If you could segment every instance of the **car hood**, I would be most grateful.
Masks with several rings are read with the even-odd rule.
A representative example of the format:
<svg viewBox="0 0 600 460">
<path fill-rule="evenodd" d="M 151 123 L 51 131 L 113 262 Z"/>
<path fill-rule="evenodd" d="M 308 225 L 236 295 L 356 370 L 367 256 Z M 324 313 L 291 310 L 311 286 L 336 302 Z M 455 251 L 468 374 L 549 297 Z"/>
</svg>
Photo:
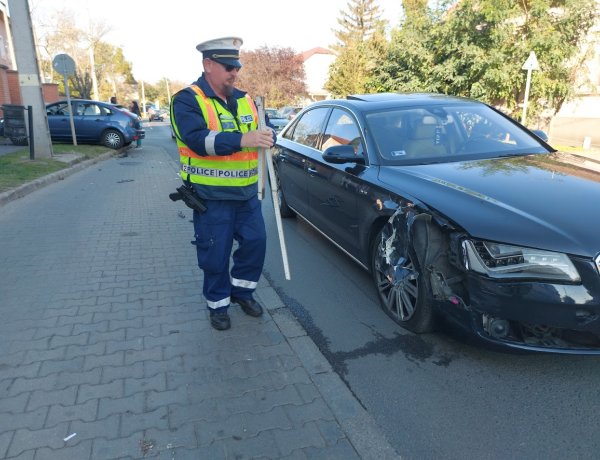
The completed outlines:
<svg viewBox="0 0 600 460">
<path fill-rule="evenodd" d="M 269 121 L 274 124 L 280 125 L 284 124 L 283 125 L 287 124 L 289 120 L 284 118 L 269 118 Z"/>
<path fill-rule="evenodd" d="M 593 257 L 600 252 L 600 163 L 589 162 L 590 169 L 582 167 L 582 157 L 563 153 L 555 153 L 451 163 L 396 167 L 384 166 L 380 168 L 380 180 L 402 195 L 411 197 L 434 209 L 477 238 L 550 250 L 588 257 Z"/>
</svg>

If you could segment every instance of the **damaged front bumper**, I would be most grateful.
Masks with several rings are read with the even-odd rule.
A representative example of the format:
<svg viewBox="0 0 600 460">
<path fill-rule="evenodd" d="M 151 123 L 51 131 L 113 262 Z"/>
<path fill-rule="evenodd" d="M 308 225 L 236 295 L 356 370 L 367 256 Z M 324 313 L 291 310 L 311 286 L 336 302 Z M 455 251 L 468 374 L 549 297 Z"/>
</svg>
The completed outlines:
<svg viewBox="0 0 600 460">
<path fill-rule="evenodd" d="M 397 211 L 390 220 L 398 234 L 396 241 L 402 254 L 409 246 L 414 248 L 431 286 L 431 296 L 439 312 L 465 327 L 485 341 L 504 347 L 534 351 L 576 354 L 600 354 L 600 254 L 594 260 L 552 252 L 473 239 L 434 214 L 414 212 L 412 208 L 407 207 Z"/>
<path fill-rule="evenodd" d="M 532 281 L 507 282 L 490 279 L 471 272 L 467 274 L 466 282 L 469 299 L 466 309 L 470 314 L 473 328 L 478 336 L 486 341 L 514 348 L 557 353 L 584 354 L 600 354 L 600 276 L 593 262 L 584 260 L 573 260 L 577 270 L 581 277 L 581 282 L 577 284 L 557 284 L 548 282 Z"/>
</svg>

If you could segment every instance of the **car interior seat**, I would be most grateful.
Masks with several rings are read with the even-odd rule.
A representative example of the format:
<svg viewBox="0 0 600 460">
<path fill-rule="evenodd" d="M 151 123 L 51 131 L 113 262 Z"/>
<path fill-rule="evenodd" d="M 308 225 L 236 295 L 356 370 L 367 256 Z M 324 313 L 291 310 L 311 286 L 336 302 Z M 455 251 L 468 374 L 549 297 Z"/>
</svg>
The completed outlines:
<svg viewBox="0 0 600 460">
<path fill-rule="evenodd" d="M 393 160 L 406 158 L 406 153 L 404 146 L 407 137 L 406 130 L 403 119 L 400 116 L 391 118 L 387 113 L 382 116 L 375 116 L 371 117 L 371 123 L 373 135 L 378 147 L 381 156 L 386 159 L 393 159 Z"/>
<path fill-rule="evenodd" d="M 449 152 L 444 142 L 444 129 L 441 123 L 437 121 L 435 117 L 430 115 L 425 115 L 412 121 L 405 148 L 407 154 L 414 157 L 418 157 L 443 155 Z"/>
<path fill-rule="evenodd" d="M 88 116 L 92 116 L 97 115 L 97 113 L 94 106 L 90 105 L 87 105 L 84 110 L 83 115 Z"/>
</svg>

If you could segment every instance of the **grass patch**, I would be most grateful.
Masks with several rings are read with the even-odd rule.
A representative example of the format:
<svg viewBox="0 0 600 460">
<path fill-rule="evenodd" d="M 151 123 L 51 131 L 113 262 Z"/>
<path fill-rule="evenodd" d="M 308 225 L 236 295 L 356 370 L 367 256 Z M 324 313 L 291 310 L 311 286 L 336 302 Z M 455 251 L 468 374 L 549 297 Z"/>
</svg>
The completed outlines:
<svg viewBox="0 0 600 460">
<path fill-rule="evenodd" d="M 70 144 L 53 144 L 53 151 L 54 155 L 61 154 L 75 153 L 83 155 L 85 159 L 96 157 L 105 153 L 112 150 L 104 146 L 98 145 L 82 145 L 74 146 Z M 27 150 L 28 153 L 28 147 Z"/>
<path fill-rule="evenodd" d="M 560 151 L 567 152 L 576 152 L 583 151 L 583 148 L 581 147 L 570 146 L 564 145 L 553 145 L 554 148 Z"/>
<path fill-rule="evenodd" d="M 54 156 L 46 158 L 37 158 L 34 160 L 30 160 L 29 155 L 29 147 L 24 147 L 18 151 L 0 156 L 0 192 L 4 192 L 21 185 L 57 171 L 68 168 L 70 163 L 56 159 L 64 154 L 76 154 L 80 161 L 96 157 L 105 153 L 110 150 L 103 146 L 93 145 L 81 145 L 75 146 L 68 144 L 53 144 L 53 150 Z"/>
</svg>

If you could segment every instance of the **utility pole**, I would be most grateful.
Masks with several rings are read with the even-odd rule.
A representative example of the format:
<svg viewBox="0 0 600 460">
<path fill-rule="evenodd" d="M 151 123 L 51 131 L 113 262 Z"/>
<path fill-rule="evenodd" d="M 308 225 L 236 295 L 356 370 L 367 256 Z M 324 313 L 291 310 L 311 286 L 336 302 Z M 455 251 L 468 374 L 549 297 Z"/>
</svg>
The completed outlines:
<svg viewBox="0 0 600 460">
<path fill-rule="evenodd" d="M 11 18 L 11 31 L 15 52 L 15 60 L 17 67 L 21 94 L 23 105 L 32 107 L 31 126 L 28 127 L 28 132 L 33 133 L 34 157 L 39 158 L 52 156 L 52 148 L 41 84 L 39 66 L 36 52 L 28 0 L 8 0 L 9 9 Z"/>
<path fill-rule="evenodd" d="M 165 79 L 167 92 L 167 102 L 170 106 L 171 95 L 170 92 L 169 81 L 166 77 Z"/>
<path fill-rule="evenodd" d="M 142 99 L 142 117 L 145 118 L 146 116 L 146 100 L 145 93 L 144 82 L 145 81 L 141 80 Z"/>
<path fill-rule="evenodd" d="M 89 53 L 90 57 L 91 75 L 92 79 L 93 97 L 94 100 L 99 100 L 99 96 L 98 83 L 95 68 L 95 57 L 94 50 L 95 46 L 94 41 L 90 43 Z"/>
</svg>

